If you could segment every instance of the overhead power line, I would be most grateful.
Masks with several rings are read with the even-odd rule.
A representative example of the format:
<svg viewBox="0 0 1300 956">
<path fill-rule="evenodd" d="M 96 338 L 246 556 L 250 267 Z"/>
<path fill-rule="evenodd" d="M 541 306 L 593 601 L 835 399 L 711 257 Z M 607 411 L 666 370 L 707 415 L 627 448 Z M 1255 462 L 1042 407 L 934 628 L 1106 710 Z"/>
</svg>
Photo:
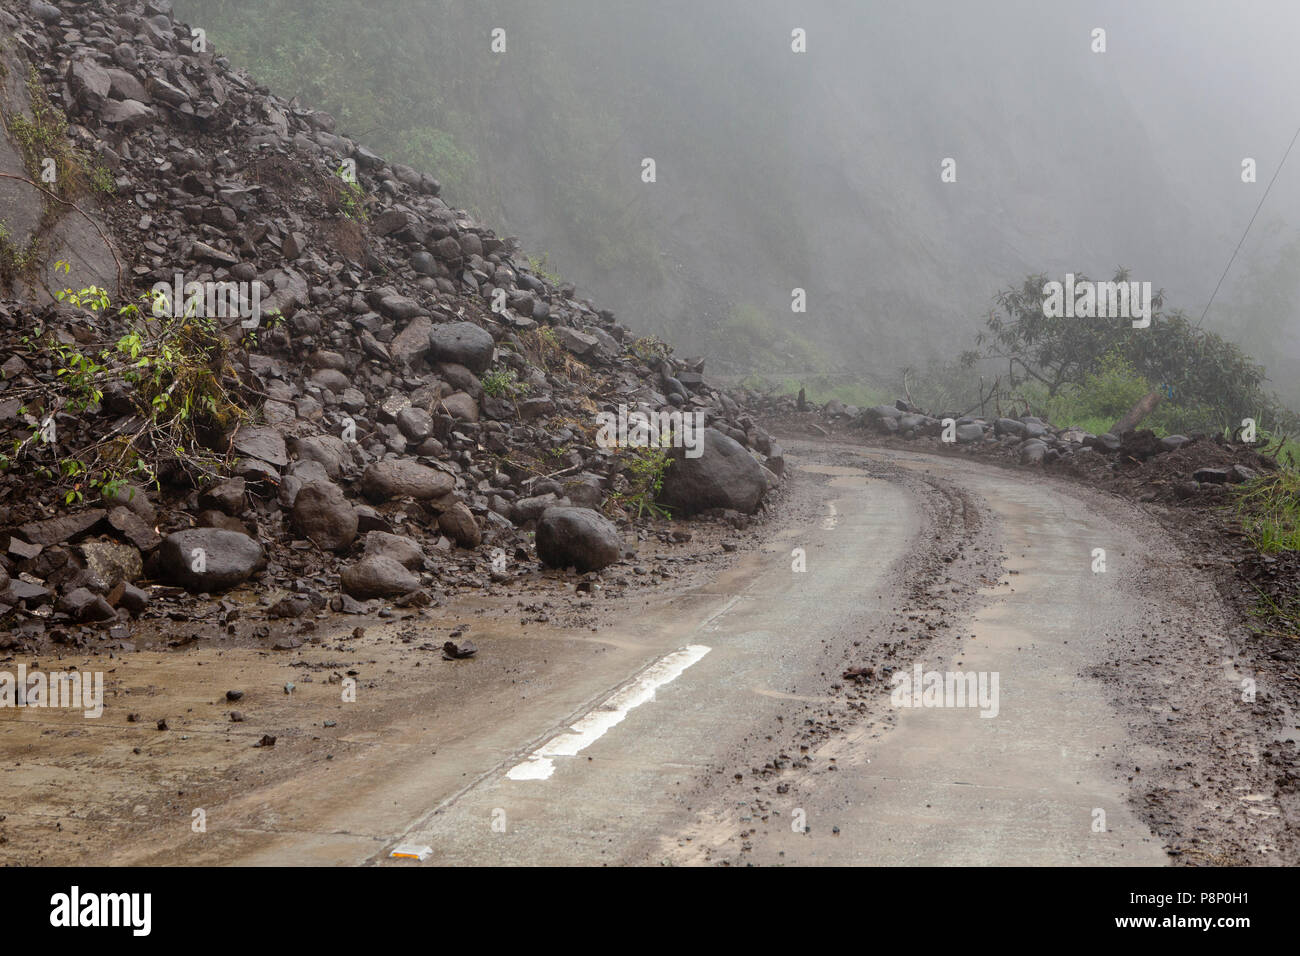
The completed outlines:
<svg viewBox="0 0 1300 956">
<path fill-rule="evenodd" d="M 1196 324 L 1196 328 L 1200 327 L 1206 316 L 1223 282 L 1227 275 L 1272 187 L 1285 163 L 1300 134 L 1299 126 L 1271 179 L 1245 230 L 1216 285 L 1202 315 Z"/>
</svg>

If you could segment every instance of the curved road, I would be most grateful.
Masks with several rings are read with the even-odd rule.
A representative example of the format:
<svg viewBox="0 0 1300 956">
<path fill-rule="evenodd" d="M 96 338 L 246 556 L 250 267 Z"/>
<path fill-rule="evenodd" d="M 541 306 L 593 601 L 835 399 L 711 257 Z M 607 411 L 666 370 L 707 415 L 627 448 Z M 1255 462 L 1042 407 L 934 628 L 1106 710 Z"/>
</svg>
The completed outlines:
<svg viewBox="0 0 1300 956">
<path fill-rule="evenodd" d="M 182 829 L 124 846 L 107 861 L 216 863 L 416 865 L 388 858 L 400 843 L 432 847 L 427 865 L 672 863 L 847 864 L 1158 864 L 1168 861 L 1162 843 L 1133 811 L 1127 769 L 1169 760 L 1155 741 L 1138 739 L 1115 700 L 1121 685 L 1098 676 L 1115 664 L 1116 642 L 1152 626 L 1176 630 L 1203 620 L 1209 591 L 1191 567 L 1178 567 L 1172 590 L 1148 601 L 1133 587 L 1160 534 L 1138 511 L 1053 481 L 955 458 L 793 441 L 787 459 L 795 477 L 782 520 L 765 532 L 765 544 L 707 583 L 592 633 L 503 634 L 491 647 L 492 659 L 517 659 L 516 675 L 417 700 L 349 738 L 355 749 L 259 787 L 251 770 L 244 790 L 208 811 L 209 830 L 199 838 Z M 918 667 L 924 672 L 984 674 L 990 696 L 979 706 L 894 706 L 889 675 Z M 839 676 L 858 664 L 874 668 L 862 684 Z M 1107 552 L 1104 572 L 1094 564 L 1097 547 Z"/>
</svg>

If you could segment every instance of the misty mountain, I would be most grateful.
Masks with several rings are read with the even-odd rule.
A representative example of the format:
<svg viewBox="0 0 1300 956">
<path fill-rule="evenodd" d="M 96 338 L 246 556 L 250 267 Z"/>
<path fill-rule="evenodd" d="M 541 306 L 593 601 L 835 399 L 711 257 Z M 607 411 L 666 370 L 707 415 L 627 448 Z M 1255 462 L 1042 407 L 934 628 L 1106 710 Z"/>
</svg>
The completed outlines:
<svg viewBox="0 0 1300 956">
<path fill-rule="evenodd" d="M 996 4 L 807 2 L 730 4 L 569 2 L 558 4 L 399 2 L 375 10 L 347 0 L 184 0 L 177 14 L 208 27 L 216 45 L 282 93 L 337 113 L 343 129 L 442 179 L 447 196 L 546 255 L 545 267 L 576 283 L 640 331 L 656 332 L 735 370 L 801 371 L 810 366 L 888 377 L 899 365 L 950 356 L 968 343 L 994 292 L 1032 272 L 1110 274 L 1120 265 L 1168 292 L 1168 302 L 1199 317 L 1296 127 L 1287 96 L 1300 78 L 1282 24 L 1300 25 L 1295 10 L 1279 2 L 1223 12 L 1206 3 L 1143 7 L 1002 1 Z M 1252 293 L 1242 279 L 1292 271 L 1278 255 L 1296 238 L 1300 169 L 1284 169 L 1206 322 L 1214 331 L 1242 334 L 1287 382 L 1297 344 L 1278 354 L 1297 318 L 1294 299 Z M 791 313 L 791 289 L 807 289 L 808 313 Z M 1244 156 L 1258 162 L 1257 183 L 1240 180 Z M 956 182 L 939 181 L 944 158 L 956 160 Z M 793 29 L 806 30 L 807 53 L 791 51 Z M 642 182 L 641 162 L 656 162 L 657 182 Z M 1094 52 L 1093 29 L 1106 29 L 1106 52 Z M 505 30 L 505 51 L 492 52 L 492 29 Z"/>
</svg>

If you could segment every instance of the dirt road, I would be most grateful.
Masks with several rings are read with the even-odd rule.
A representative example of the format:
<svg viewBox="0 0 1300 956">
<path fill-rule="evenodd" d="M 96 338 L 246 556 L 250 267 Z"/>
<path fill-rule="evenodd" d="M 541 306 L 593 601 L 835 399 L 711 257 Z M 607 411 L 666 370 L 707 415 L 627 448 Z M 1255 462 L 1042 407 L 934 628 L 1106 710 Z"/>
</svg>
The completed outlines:
<svg viewBox="0 0 1300 956">
<path fill-rule="evenodd" d="M 103 719 L 31 711 L 1 721 L 0 856 L 7 862 L 322 864 L 415 865 L 386 858 L 402 842 L 432 847 L 429 864 L 1161 864 L 1191 842 L 1208 859 L 1265 864 L 1289 860 L 1285 814 L 1257 784 L 1258 743 L 1227 618 L 1201 574 L 1136 507 L 1065 484 L 961 460 L 793 441 L 788 459 L 796 478 L 784 509 L 724 571 L 627 599 L 572 595 L 600 627 L 521 624 L 511 601 L 449 607 L 437 627 L 470 624 L 479 658 L 450 663 L 422 650 L 419 620 L 369 621 L 364 636 L 343 629 L 290 655 L 212 649 L 120 658 Z M 970 700 L 894 693 L 917 672 L 970 675 Z M 177 715 L 166 734 L 153 727 L 155 711 Z M 340 699 L 346 677 L 357 680 L 356 703 Z M 222 697 L 233 686 L 248 688 L 238 705 Z M 251 744 L 279 727 L 274 748 Z"/>
</svg>

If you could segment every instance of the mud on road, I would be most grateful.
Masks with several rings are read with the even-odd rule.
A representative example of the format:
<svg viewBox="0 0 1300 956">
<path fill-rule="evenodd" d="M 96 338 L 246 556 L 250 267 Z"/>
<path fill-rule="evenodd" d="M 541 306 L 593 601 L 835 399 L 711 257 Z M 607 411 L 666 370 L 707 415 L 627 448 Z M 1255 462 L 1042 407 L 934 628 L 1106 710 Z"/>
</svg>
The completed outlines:
<svg viewBox="0 0 1300 956">
<path fill-rule="evenodd" d="M 690 543 L 650 536 L 636 560 L 609 570 L 587 590 L 554 573 L 523 582 L 523 593 L 486 592 L 383 618 L 320 617 L 283 651 L 249 639 L 21 663 L 106 671 L 105 715 L 88 721 L 77 713 L 8 711 L 0 721 L 0 859 L 7 863 L 378 863 L 397 839 L 418 838 L 436 850 L 430 864 L 503 862 L 737 864 L 1054 862 L 1295 864 L 1294 713 L 1286 706 L 1287 661 L 1261 668 L 1237 611 L 1219 601 L 1212 568 L 1139 505 L 1059 479 L 1011 475 L 995 467 L 897 451 L 786 438 L 795 479 L 776 514 L 746 530 L 696 524 Z M 670 651 L 707 640 L 713 650 L 577 757 L 562 758 L 551 780 L 512 781 L 505 772 Z M 1000 717 L 890 706 L 890 675 L 919 663 L 932 670 L 1002 668 Z M 479 646 L 471 660 L 443 661 L 441 643 L 455 633 Z M 1092 548 L 1107 548 L 1107 571 L 1093 572 Z M 1242 700 L 1242 679 L 1256 679 L 1255 701 Z M 346 680 L 356 681 L 356 703 L 342 700 Z M 503 832 L 490 826 L 496 809 L 509 821 Z M 807 571 L 794 571 L 795 549 L 803 549 Z"/>
<path fill-rule="evenodd" d="M 882 619 L 888 633 L 907 625 L 918 609 L 939 608 L 941 625 L 914 626 L 902 648 L 879 636 L 845 653 L 845 674 L 870 667 L 875 673 L 831 683 L 832 699 L 802 715 L 803 724 L 773 735 L 767 749 L 777 756 L 718 783 L 691 828 L 660 846 L 665 857 L 678 862 L 757 863 L 1132 863 L 1292 865 L 1296 862 L 1295 721 L 1293 664 L 1254 638 L 1239 605 L 1222 598 L 1223 570 L 1191 534 L 1172 534 L 1160 509 L 1060 479 L 958 459 L 828 442 L 801 442 L 787 435 L 782 439 L 799 454 L 834 454 L 905 482 L 930 506 L 916 546 L 899 564 L 896 581 L 913 586 L 912 597 Z M 898 736 L 899 717 L 922 725 L 935 713 L 891 708 L 879 672 L 911 657 L 937 669 L 978 669 L 993 630 L 1005 630 L 1009 612 L 1028 591 L 1033 597 L 1021 618 L 1034 624 L 1014 635 L 1027 664 L 1002 668 L 1003 716 L 990 725 L 1013 723 L 1015 682 L 1042 660 L 1051 665 L 1035 682 L 1056 681 L 1037 716 L 1049 730 L 1035 752 L 1035 726 L 1017 727 L 1008 740 L 981 748 L 977 736 L 963 742 L 978 758 L 962 766 L 962 750 L 945 743 L 980 722 L 960 721 Z M 1116 828 L 1118 813 L 1102 799 L 1070 802 L 1050 790 L 1054 749 L 1064 781 L 1080 786 L 1090 768 L 1142 826 Z M 1003 547 L 1002 579 L 991 589 L 986 565 L 955 560 L 936 575 L 926 556 L 950 558 L 961 543 L 970 555 L 980 540 Z M 1093 571 L 1093 547 L 1107 549 L 1107 571 Z M 1019 808 L 1009 779 L 1019 770 L 1025 779 Z M 802 810 L 805 831 L 793 832 L 791 808 Z M 1106 834 L 1094 832 L 1098 809 L 1106 811 Z M 965 599 L 949 600 L 943 590 L 949 585 Z"/>
</svg>

